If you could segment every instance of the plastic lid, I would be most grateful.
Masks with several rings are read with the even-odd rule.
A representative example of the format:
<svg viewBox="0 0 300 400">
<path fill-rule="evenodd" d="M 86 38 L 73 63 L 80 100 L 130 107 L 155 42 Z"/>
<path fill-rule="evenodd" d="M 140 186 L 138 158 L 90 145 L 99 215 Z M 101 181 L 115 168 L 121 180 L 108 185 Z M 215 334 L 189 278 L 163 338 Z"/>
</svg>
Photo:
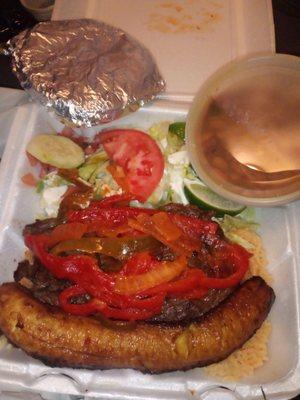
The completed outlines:
<svg viewBox="0 0 300 400">
<path fill-rule="evenodd" d="M 193 167 L 208 186 L 219 194 L 229 199 L 250 205 L 263 206 L 283 204 L 300 198 L 300 58 L 278 54 L 264 54 L 254 57 L 250 57 L 230 63 L 219 70 L 203 85 L 194 100 L 188 116 L 186 130 L 188 151 Z"/>
</svg>

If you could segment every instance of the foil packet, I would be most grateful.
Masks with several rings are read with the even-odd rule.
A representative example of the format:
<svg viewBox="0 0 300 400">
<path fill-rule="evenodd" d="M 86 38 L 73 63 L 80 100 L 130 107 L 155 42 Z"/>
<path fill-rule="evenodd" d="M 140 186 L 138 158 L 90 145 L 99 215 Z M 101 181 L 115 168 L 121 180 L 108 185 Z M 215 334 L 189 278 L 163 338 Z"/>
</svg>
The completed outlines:
<svg viewBox="0 0 300 400">
<path fill-rule="evenodd" d="M 31 29 L 27 29 L 8 42 L 10 52 L 12 56 L 12 67 L 23 88 L 28 91 L 32 98 L 54 112 L 67 126 L 88 127 L 112 121 L 138 108 L 154 98 L 165 89 L 165 83 L 150 52 L 140 43 L 122 30 L 101 22 L 89 19 L 51 21 L 40 23 Z"/>
</svg>

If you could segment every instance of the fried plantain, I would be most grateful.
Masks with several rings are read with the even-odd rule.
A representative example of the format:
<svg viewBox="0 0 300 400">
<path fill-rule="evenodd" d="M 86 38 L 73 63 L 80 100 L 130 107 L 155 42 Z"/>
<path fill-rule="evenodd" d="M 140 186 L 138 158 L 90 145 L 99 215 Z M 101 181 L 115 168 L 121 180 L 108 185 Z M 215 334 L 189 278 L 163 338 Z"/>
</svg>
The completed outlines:
<svg viewBox="0 0 300 400">
<path fill-rule="evenodd" d="M 275 298 L 273 290 L 259 277 L 253 277 L 241 285 L 224 301 L 197 321 L 185 326 L 154 325 L 147 323 L 137 323 L 128 330 L 110 327 L 91 317 L 82 317 L 67 314 L 55 307 L 48 306 L 39 302 L 23 289 L 15 283 L 5 283 L 0 288 L 0 328 L 12 343 L 34 357 L 40 359 L 51 366 L 100 369 L 115 368 L 132 368 L 147 372 L 158 373 L 175 370 L 184 370 L 198 366 L 204 366 L 224 359 L 241 346 L 255 333 L 267 316 Z"/>
</svg>

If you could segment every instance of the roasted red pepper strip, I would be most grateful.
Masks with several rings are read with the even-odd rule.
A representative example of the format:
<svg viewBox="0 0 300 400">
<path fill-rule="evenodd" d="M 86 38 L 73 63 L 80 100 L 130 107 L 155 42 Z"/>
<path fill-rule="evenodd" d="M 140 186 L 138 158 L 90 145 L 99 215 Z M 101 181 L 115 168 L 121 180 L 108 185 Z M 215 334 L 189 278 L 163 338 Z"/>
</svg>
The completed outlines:
<svg viewBox="0 0 300 400">
<path fill-rule="evenodd" d="M 216 234 L 218 227 L 217 223 L 156 210 L 133 208 L 126 206 L 121 208 L 116 198 L 109 203 L 93 202 L 89 208 L 81 210 L 72 210 L 68 212 L 69 222 L 56 227 L 50 234 L 37 235 L 25 234 L 25 243 L 41 261 L 44 266 L 57 278 L 70 280 L 75 285 L 62 292 L 60 299 L 62 307 L 65 311 L 81 315 L 89 315 L 100 311 L 105 317 L 128 320 L 140 320 L 149 318 L 160 312 L 165 296 L 173 296 L 187 298 L 201 298 L 209 288 L 225 288 L 237 285 L 244 276 L 248 268 L 250 255 L 244 248 L 221 239 Z M 105 230 L 113 230 L 122 227 L 122 231 L 129 226 L 137 231 L 147 233 L 170 247 L 181 256 L 173 262 L 157 262 L 148 252 L 136 253 L 137 249 L 134 249 L 134 254 L 126 263 L 120 272 L 111 274 L 101 270 L 95 258 L 85 255 L 73 255 L 62 257 L 48 253 L 57 242 L 61 251 L 73 249 L 79 244 L 85 252 L 91 248 L 85 243 L 92 239 L 82 236 L 90 231 L 91 226 L 96 223 Z M 219 243 L 211 257 L 222 274 L 230 272 L 229 276 L 218 278 L 209 277 L 200 269 L 189 269 L 186 264 L 186 257 L 190 256 L 192 251 L 200 248 L 203 235 L 209 235 L 211 239 L 216 239 Z M 88 294 L 91 298 L 86 304 L 71 304 L 72 296 Z M 109 238 L 93 238 L 103 246 L 104 242 L 116 240 Z M 69 247 L 64 247 L 66 240 L 73 240 Z M 128 238 L 134 242 L 141 239 Z M 119 241 L 128 240 L 119 237 Z"/>
<path fill-rule="evenodd" d="M 102 207 L 123 206 L 128 206 L 129 202 L 133 199 L 133 195 L 129 193 L 122 193 L 124 194 L 119 194 L 106 197 L 101 200 L 97 202 L 95 201 L 90 204 L 90 207 Z"/>
<path fill-rule="evenodd" d="M 93 207 L 81 210 L 73 210 L 68 212 L 67 217 L 68 222 L 74 222 L 93 223 L 98 222 L 113 229 L 113 227 L 124 224 L 130 218 L 135 217 L 140 214 L 148 214 L 152 215 L 158 211 L 151 209 L 140 208 L 126 207 L 111 207 L 103 208 L 92 206 Z"/>
<path fill-rule="evenodd" d="M 52 232 L 48 236 L 47 242 L 48 246 L 51 246 L 56 244 L 62 241 L 68 240 L 72 240 L 81 239 L 83 235 L 87 232 L 88 226 L 84 224 L 76 222 L 72 223 L 68 223 L 59 225 L 54 228 Z"/>
<path fill-rule="evenodd" d="M 84 316 L 99 312 L 106 316 L 118 319 L 135 320 L 149 318 L 159 312 L 162 306 L 164 299 L 164 294 L 160 294 L 144 299 L 133 301 L 129 304 L 129 308 L 120 309 L 109 306 L 103 301 L 97 298 L 94 298 L 83 304 L 72 304 L 70 301 L 72 297 L 86 294 L 86 291 L 78 285 L 76 285 L 66 289 L 60 294 L 59 299 L 61 307 L 67 312 L 78 315 L 82 315 Z"/>
<path fill-rule="evenodd" d="M 151 218 L 153 223 L 158 233 L 162 234 L 164 236 L 166 240 L 170 241 L 174 241 L 178 239 L 179 239 L 182 234 L 181 230 L 174 224 L 166 212 L 160 212 L 156 214 L 154 214 Z"/>
<path fill-rule="evenodd" d="M 158 262 L 154 260 L 148 252 L 142 252 L 135 254 L 124 264 L 122 269 L 118 275 L 119 276 L 127 276 L 134 275 L 143 274 L 147 272 L 158 264 Z"/>
<path fill-rule="evenodd" d="M 106 304 L 102 301 L 98 299 L 92 299 L 85 303 L 81 304 L 72 304 L 70 301 L 71 298 L 75 296 L 82 295 L 86 294 L 86 292 L 83 288 L 77 285 L 67 288 L 60 293 L 59 297 L 59 301 L 61 306 L 63 310 L 72 314 L 85 316 L 97 312 L 101 312 L 102 309 L 106 307 Z"/>
<path fill-rule="evenodd" d="M 205 233 L 216 234 L 218 227 L 218 223 L 211 221 L 206 221 L 193 217 L 178 214 L 170 213 L 169 212 L 169 216 L 171 220 L 185 235 L 199 240 L 201 234 Z"/>
<path fill-rule="evenodd" d="M 228 244 L 225 250 L 228 253 L 227 260 L 234 266 L 235 270 L 230 276 L 223 278 L 212 278 L 208 277 L 201 271 L 203 275 L 201 282 L 201 286 L 208 288 L 214 288 L 221 289 L 236 286 L 243 278 L 249 267 L 249 259 L 252 255 L 246 250 L 237 244 Z"/>
<path fill-rule="evenodd" d="M 60 279 L 68 279 L 84 287 L 87 286 L 91 288 L 97 287 L 111 289 L 113 285 L 113 279 L 99 268 L 96 260 L 89 256 L 80 255 L 75 255 L 63 257 L 59 257 L 48 253 L 45 248 L 48 244 L 48 239 L 46 235 L 35 235 L 27 234 L 25 237 L 25 243 L 41 261 L 46 268 L 51 271 L 54 276 Z M 92 290 L 93 294 L 96 292 Z"/>
<path fill-rule="evenodd" d="M 45 235 L 28 235 L 24 236 L 26 244 L 41 261 L 46 268 L 51 271 L 54 276 L 60 279 L 67 279 L 72 281 L 76 285 L 71 288 L 66 289 L 61 295 L 61 305 L 65 311 L 80 315 L 89 315 L 95 312 L 101 312 L 106 316 L 117 317 L 118 314 L 121 319 L 125 319 L 126 314 L 131 320 L 140 319 L 144 319 L 143 316 L 149 318 L 157 313 L 161 308 L 165 296 L 164 292 L 154 296 L 146 298 L 125 296 L 113 292 L 114 281 L 113 277 L 100 270 L 96 260 L 88 256 L 76 256 L 58 257 L 48 253 L 45 248 L 48 244 L 49 238 Z M 86 293 L 94 297 L 86 304 L 80 305 L 76 305 L 69 303 L 69 299 L 73 296 Z M 110 308 L 111 306 L 121 308 L 119 309 Z M 140 309 L 140 315 L 137 314 Z"/>
</svg>

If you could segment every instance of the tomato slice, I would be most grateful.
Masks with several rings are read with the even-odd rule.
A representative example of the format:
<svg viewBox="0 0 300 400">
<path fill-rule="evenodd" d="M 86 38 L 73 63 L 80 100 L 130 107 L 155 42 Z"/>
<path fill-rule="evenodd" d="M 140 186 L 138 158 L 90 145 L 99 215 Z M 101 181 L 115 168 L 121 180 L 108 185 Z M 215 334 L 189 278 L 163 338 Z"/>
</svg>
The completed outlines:
<svg viewBox="0 0 300 400">
<path fill-rule="evenodd" d="M 119 129 L 100 133 L 99 138 L 100 143 L 102 144 L 110 159 L 119 166 L 123 168 L 127 183 L 129 192 L 135 196 L 135 198 L 141 201 L 146 201 L 158 185 L 163 175 L 164 169 L 164 158 L 156 142 L 147 134 L 141 131 L 133 130 Z"/>
<path fill-rule="evenodd" d="M 28 173 L 24 175 L 21 178 L 22 182 L 28 186 L 33 186 L 33 187 L 37 185 L 38 181 L 34 176 L 32 173 Z"/>
</svg>

